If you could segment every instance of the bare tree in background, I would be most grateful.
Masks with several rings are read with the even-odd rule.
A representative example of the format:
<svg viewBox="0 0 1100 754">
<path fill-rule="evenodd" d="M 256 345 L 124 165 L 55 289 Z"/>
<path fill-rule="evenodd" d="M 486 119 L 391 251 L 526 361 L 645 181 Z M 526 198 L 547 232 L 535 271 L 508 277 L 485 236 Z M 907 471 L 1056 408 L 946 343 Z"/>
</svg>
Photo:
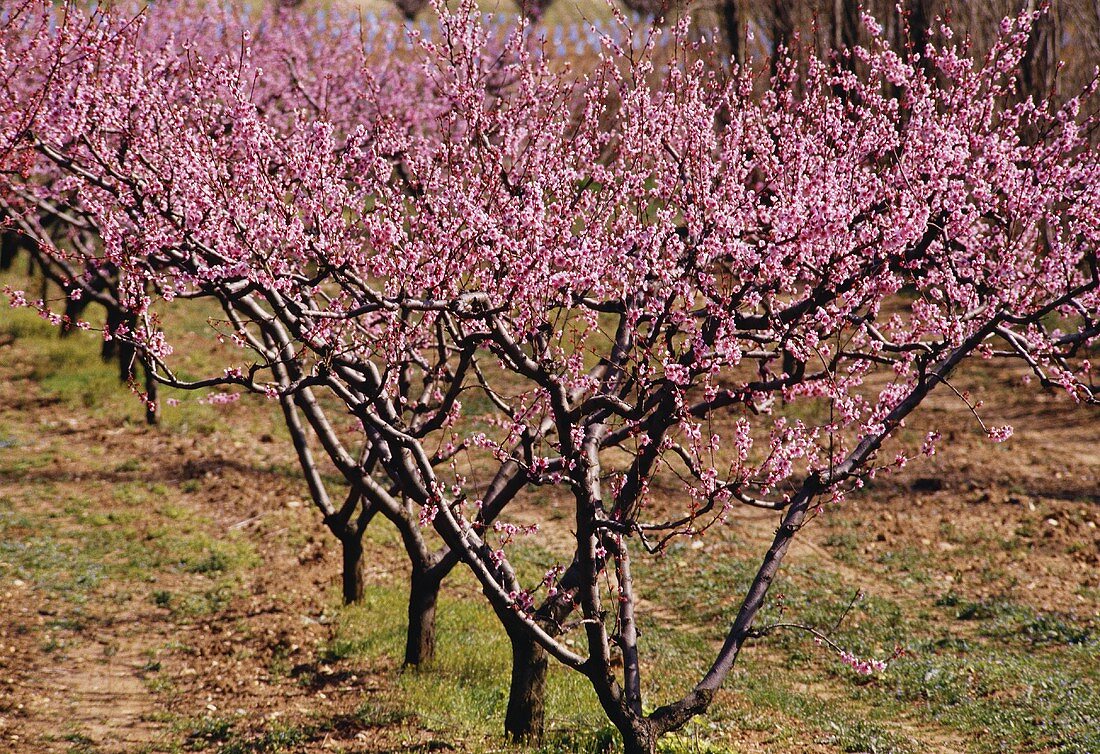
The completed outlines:
<svg viewBox="0 0 1100 754">
<path fill-rule="evenodd" d="M 665 16 L 668 12 L 676 3 L 672 0 L 622 0 L 622 4 L 629 10 L 640 15 L 645 18 L 650 19 L 656 19 Z"/>
<path fill-rule="evenodd" d="M 1060 16 L 1062 9 L 1061 4 L 1041 3 L 1037 0 L 1027 0 L 1027 10 L 1034 13 L 1044 6 L 1049 6 L 1045 12 L 1038 15 L 1032 27 L 1020 73 L 1020 97 L 1030 97 L 1041 100 L 1053 91 L 1058 71 L 1059 49 L 1059 38 L 1061 34 Z"/>
<path fill-rule="evenodd" d="M 522 14 L 531 21 L 538 22 L 542 20 L 547 10 L 552 4 L 554 0 L 516 0 Z"/>
<path fill-rule="evenodd" d="M 793 39 L 796 30 L 795 23 L 795 8 L 796 0 L 774 0 L 771 4 L 770 43 L 770 51 L 772 74 L 776 73 L 781 56 L 779 51 L 784 48 L 789 48 Z"/>
<path fill-rule="evenodd" d="M 739 63 L 743 62 L 745 57 L 745 49 L 744 36 L 747 17 L 743 10 L 740 0 L 721 0 L 718 10 L 720 16 L 721 24 L 728 45 L 731 61 Z"/>
<path fill-rule="evenodd" d="M 412 21 L 428 4 L 427 0 L 394 0 L 395 5 L 402 14 L 407 20 Z"/>
</svg>

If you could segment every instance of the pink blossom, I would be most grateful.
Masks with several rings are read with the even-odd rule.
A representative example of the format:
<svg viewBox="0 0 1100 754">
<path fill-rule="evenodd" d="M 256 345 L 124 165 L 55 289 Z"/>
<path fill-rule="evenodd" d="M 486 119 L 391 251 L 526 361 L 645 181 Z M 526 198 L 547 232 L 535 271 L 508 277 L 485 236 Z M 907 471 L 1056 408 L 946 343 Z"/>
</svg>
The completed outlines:
<svg viewBox="0 0 1100 754">
<path fill-rule="evenodd" d="M 209 405 L 218 406 L 227 405 L 238 401 L 240 397 L 240 393 L 236 392 L 212 392 L 202 399 L 202 402 Z"/>
<path fill-rule="evenodd" d="M 921 448 L 921 454 L 928 456 L 932 456 L 936 454 L 936 446 L 942 437 L 940 433 L 935 431 L 930 431 L 927 434 Z"/>
</svg>

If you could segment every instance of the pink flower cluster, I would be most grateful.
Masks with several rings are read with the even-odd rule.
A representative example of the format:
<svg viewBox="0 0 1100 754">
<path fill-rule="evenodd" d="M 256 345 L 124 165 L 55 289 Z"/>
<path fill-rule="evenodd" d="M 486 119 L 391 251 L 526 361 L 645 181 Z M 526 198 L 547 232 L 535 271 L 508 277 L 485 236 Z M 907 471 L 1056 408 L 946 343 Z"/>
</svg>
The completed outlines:
<svg viewBox="0 0 1100 754">
<path fill-rule="evenodd" d="M 241 395 L 239 392 L 214 392 L 201 399 L 205 404 L 216 406 L 224 406 L 235 402 L 239 400 Z"/>
<path fill-rule="evenodd" d="M 842 662 L 860 675 L 866 676 L 885 671 L 888 666 L 886 662 L 875 659 L 863 659 L 847 651 L 841 651 L 839 655 Z"/>
</svg>

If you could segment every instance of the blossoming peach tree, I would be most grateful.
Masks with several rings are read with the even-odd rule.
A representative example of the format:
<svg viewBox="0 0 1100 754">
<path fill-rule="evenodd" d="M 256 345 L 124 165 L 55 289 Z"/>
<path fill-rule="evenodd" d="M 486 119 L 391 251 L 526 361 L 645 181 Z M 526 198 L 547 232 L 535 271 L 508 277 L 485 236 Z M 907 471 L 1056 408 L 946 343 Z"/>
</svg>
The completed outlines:
<svg viewBox="0 0 1100 754">
<path fill-rule="evenodd" d="M 39 115 L 4 118 L 5 190 L 27 190 L 18 166 L 42 159 L 68 177 L 53 199 L 78 202 L 102 240 L 102 260 L 118 270 L 120 296 L 135 319 L 126 337 L 152 366 L 156 380 L 178 388 L 259 393 L 279 402 L 309 485 L 329 523 L 353 528 L 379 511 L 398 525 L 414 565 L 410 621 L 433 612 L 439 574 L 461 561 L 474 575 L 512 642 L 513 672 L 505 729 L 517 738 L 541 734 L 548 657 L 587 678 L 628 752 L 653 752 L 660 737 L 708 709 L 746 643 L 780 628 L 757 620 L 792 541 L 825 504 L 838 504 L 873 475 L 937 448 L 935 432 L 912 448 L 897 438 L 899 428 L 969 359 L 1011 358 L 1081 402 L 1096 402 L 1088 356 L 1097 336 L 1100 165 L 1091 146 L 1093 89 L 1059 107 L 1013 96 L 1031 15 L 1005 21 L 999 44 L 977 65 L 944 34 L 941 46 L 901 53 L 882 40 L 852 52 L 863 74 L 819 62 L 783 65 L 761 97 L 751 67 L 716 73 L 684 42 L 666 60 L 636 38 L 607 43 L 600 66 L 583 75 L 548 60 L 521 30 L 499 48 L 469 3 L 455 12 L 439 7 L 439 32 L 420 44 L 416 60 L 433 96 L 430 124 L 418 128 L 383 113 L 357 124 L 338 124 L 305 107 L 273 119 L 252 94 L 263 74 L 233 58 L 164 57 L 149 67 L 123 31 L 42 41 L 56 75 L 35 88 Z M 637 628 L 647 603 L 662 604 L 662 586 L 636 582 L 630 564 L 673 543 L 734 527 L 739 505 L 775 511 L 779 525 L 709 667 L 694 686 L 657 707 L 646 699 L 644 651 L 661 652 Z M 238 347 L 221 373 L 188 382 L 178 375 L 158 317 L 201 296 L 221 305 L 220 334 Z M 542 544 L 561 561 L 533 577 L 521 542 Z M 569 532 L 547 525 L 547 498 L 570 503 Z M 349 490 L 345 503 L 335 501 L 321 464 L 334 466 Z M 885 665 L 836 648 L 845 662 L 866 673 Z M 993 442 L 1008 439 L 1010 428 L 981 426 Z M 9 81 L 22 74 L 2 58 Z M 708 584 L 724 598 L 731 584 Z M 687 38 L 684 24 L 664 32 Z"/>
<path fill-rule="evenodd" d="M 256 16 L 231 7 L 204 7 L 191 3 L 177 3 L 145 16 L 140 35 L 134 40 L 143 54 L 152 57 L 170 50 L 172 55 L 232 55 L 248 45 L 250 67 L 269 70 L 252 97 L 272 120 L 281 115 L 286 128 L 286 114 L 303 106 L 335 123 L 359 122 L 369 117 L 357 107 L 367 100 L 357 96 L 365 81 L 360 78 L 352 91 L 347 88 L 373 53 L 370 82 L 386 95 L 369 99 L 371 107 L 385 107 L 395 112 L 412 101 L 410 94 L 420 83 L 400 61 L 378 56 L 391 53 L 403 37 L 397 25 L 380 18 L 366 24 L 340 13 L 313 15 L 291 12 L 277 5 L 266 7 Z M 111 265 L 99 265 L 95 233 L 77 205 L 62 210 L 50 196 L 52 183 L 64 184 L 64 173 L 46 161 L 23 167 L 26 182 L 0 199 L 0 212 L 7 221 L 0 223 L 0 272 L 11 268 L 19 251 L 27 252 L 31 273 L 40 275 L 43 292 L 51 283 L 64 290 L 68 298 L 63 311 L 52 316 L 64 335 L 70 333 L 92 304 L 105 310 L 105 333 L 128 331 L 134 325 L 130 312 L 119 303 L 116 273 Z M 35 110 L 34 88 L 59 73 L 48 65 L 34 67 L 16 56 L 20 76 L 9 79 L 9 108 Z M 91 32 L 86 19 L 63 12 L 43 15 L 32 3 L 12 4 L 19 16 L 34 16 L 40 23 L 61 22 L 60 40 L 69 34 L 70 46 Z M 139 356 L 125 339 L 108 336 L 103 339 L 102 354 L 105 361 L 117 360 L 121 382 L 135 384 Z M 156 423 L 158 413 L 156 381 L 146 374 L 143 386 L 147 422 Z M 60 245 L 78 252 L 67 256 L 50 252 Z M 57 53 L 57 46 L 37 51 L 42 54 Z M 138 13 L 137 4 L 129 12 Z"/>
<path fill-rule="evenodd" d="M 198 88 L 183 81 L 213 59 L 221 68 L 206 70 L 204 84 L 218 85 L 209 77 L 224 72 L 239 83 L 248 80 L 250 103 L 264 112 L 267 125 L 285 132 L 295 129 L 303 117 L 323 115 L 328 123 L 340 131 L 365 125 L 379 112 L 410 129 L 434 112 L 422 90 L 417 67 L 390 56 L 402 41 L 399 27 L 378 18 L 359 25 L 359 19 L 331 13 L 320 20 L 274 7 L 258 18 L 181 2 L 135 20 L 124 13 L 86 17 L 67 7 L 62 13 L 33 2 L 16 4 L 9 23 L 8 113 L 21 120 L 29 113 L 42 118 L 92 117 L 113 106 L 114 112 L 157 117 L 141 107 L 148 75 L 157 80 L 158 108 L 172 99 L 177 109 L 190 107 Z M 88 302 L 101 303 L 107 311 L 103 348 L 117 348 L 125 372 L 133 368 L 135 319 L 132 303 L 134 292 L 121 285 L 116 266 L 104 256 L 94 219 L 65 170 L 48 159 L 27 159 L 26 151 L 17 157 L 20 181 L 9 183 L 0 201 L 14 218 L 7 235 L 29 247 L 45 275 L 68 293 L 63 310 L 47 312 L 44 298 L 31 300 L 21 291 L 8 291 L 15 303 L 30 303 L 62 328 L 87 327 L 79 318 Z M 356 510 L 357 499 L 337 511 L 323 490 L 313 490 L 326 524 L 344 543 L 344 596 L 349 603 L 362 597 L 362 537 L 375 509 Z M 411 623 L 405 661 L 415 665 L 430 660 L 434 645 L 433 605 L 439 581 L 453 565 L 454 560 L 433 571 L 430 588 L 420 590 L 426 603 Z M 79 85 L 84 71 L 69 68 L 73 61 L 89 62 L 91 51 L 119 56 L 111 71 L 116 89 L 111 105 L 96 104 L 93 88 Z M 415 519 L 398 521 L 415 563 L 422 564 L 429 553 Z M 150 418 L 156 416 L 156 381 L 148 378 L 142 395 Z M 219 393 L 209 399 L 216 402 L 228 399 Z M 179 64 L 193 58 L 195 68 Z M 42 96 L 49 86 L 54 100 Z"/>
</svg>

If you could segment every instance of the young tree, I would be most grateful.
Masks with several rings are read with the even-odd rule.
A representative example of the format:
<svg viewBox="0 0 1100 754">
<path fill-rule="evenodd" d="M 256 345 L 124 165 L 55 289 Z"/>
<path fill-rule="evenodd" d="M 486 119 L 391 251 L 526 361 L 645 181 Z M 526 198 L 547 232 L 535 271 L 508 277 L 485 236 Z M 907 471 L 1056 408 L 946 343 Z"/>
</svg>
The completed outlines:
<svg viewBox="0 0 1100 754">
<path fill-rule="evenodd" d="M 644 76 L 607 74 L 615 85 L 586 101 L 615 101 L 615 126 L 579 129 L 568 154 L 541 155 L 539 166 L 563 164 L 562 175 L 586 176 L 568 156 L 592 165 L 584 144 L 614 144 L 599 163 L 595 204 L 543 173 L 525 173 L 552 207 L 541 219 L 553 227 L 564 203 L 580 206 L 550 258 L 483 260 L 498 273 L 477 275 L 480 286 L 521 266 L 527 278 L 488 293 L 479 310 L 446 309 L 475 321 L 505 368 L 528 381 L 542 402 L 534 418 L 553 420 L 556 439 L 532 465 L 540 483 L 562 485 L 576 500 L 576 578 L 538 611 L 507 560 L 449 505 L 435 503 L 442 535 L 460 541 L 509 632 L 525 633 L 555 657 L 587 676 L 629 751 L 652 751 L 658 738 L 707 708 L 745 642 L 772 629 L 752 626 L 791 541 L 820 507 L 881 469 L 907 460 L 880 461 L 879 454 L 911 413 L 968 358 L 991 356 L 1020 358 L 1083 401 L 1096 401 L 1086 361 L 1073 370 L 1070 359 L 1097 336 L 1097 162 L 1090 158 L 1089 125 L 1076 123 L 1077 100 L 1064 109 L 1013 107 L 1015 78 L 1030 17 L 1011 22 L 983 68 L 976 71 L 951 48 L 933 54 L 933 75 L 883 44 L 856 53 L 871 73 L 864 82 L 812 63 L 800 99 L 787 87 L 758 103 L 746 101 L 744 80 L 709 89 L 706 80 L 669 70 L 664 87 L 637 86 Z M 629 548 L 656 549 L 675 536 L 699 536 L 740 504 L 783 510 L 781 524 L 710 671 L 683 697 L 645 715 Z M 581 657 L 556 639 L 564 618 L 547 614 L 562 594 L 579 604 L 589 654 Z M 689 505 L 679 516 L 655 510 L 646 489 L 661 475 L 685 478 Z M 817 424 L 771 413 L 777 400 L 813 402 L 829 410 Z M 1056 313 L 1080 326 L 1069 335 L 1047 321 Z M 729 410 L 742 414 L 732 426 L 707 423 Z M 597 381 L 584 368 L 594 357 L 604 369 Z M 992 440 L 1006 440 L 1008 428 L 984 428 Z M 715 133 L 718 112 L 733 114 L 727 127 Z M 503 124 L 489 119 L 482 133 L 500 135 Z M 492 165 L 527 164 L 516 154 Z M 850 660 L 863 670 L 876 662 Z"/>
<path fill-rule="evenodd" d="M 210 18 L 181 3 L 163 16 L 151 16 L 133 24 L 125 13 L 104 18 L 100 28 L 68 12 L 61 26 L 79 40 L 45 47 L 39 65 L 15 68 L 31 99 L 40 98 L 40 127 L 20 121 L 11 143 L 16 145 L 33 132 L 32 150 L 19 152 L 24 178 L 9 185 L 18 193 L 34 183 L 52 201 L 34 209 L 74 206 L 80 219 L 54 211 L 72 230 L 83 231 L 89 221 L 103 239 L 103 245 L 42 243 L 43 254 L 62 271 L 57 280 L 87 298 L 99 295 L 97 280 L 75 270 L 118 269 L 118 281 L 109 295 L 121 302 L 128 319 L 125 327 L 112 329 L 112 341 L 135 347 L 145 356 L 164 338 L 148 308 L 150 292 L 170 298 L 219 297 L 231 319 L 254 310 L 255 302 L 235 303 L 233 289 L 163 290 L 163 281 L 181 273 L 176 258 L 151 253 L 138 265 L 111 248 L 121 242 L 129 255 L 147 230 L 133 226 L 136 220 L 165 214 L 163 207 L 179 205 L 180 195 L 205 184 L 210 202 L 253 201 L 251 213 L 258 227 L 265 221 L 264 191 L 277 202 L 281 190 L 296 192 L 295 202 L 306 201 L 294 161 L 311 161 L 319 132 L 342 172 L 358 168 L 346 150 L 368 150 L 393 171 L 386 176 L 396 200 L 421 192 L 407 165 L 418 144 L 435 140 L 435 120 L 444 113 L 445 101 L 425 94 L 437 82 L 425 80 L 420 63 L 365 58 L 359 32 L 353 28 L 321 38 L 337 40 L 324 45 L 310 44 L 310 24 L 299 14 L 265 16 L 255 34 L 247 22 L 226 14 L 217 19 L 217 35 L 209 34 Z M 431 660 L 435 643 L 434 614 L 441 582 L 459 560 L 447 547 L 433 552 L 415 509 L 392 490 L 385 506 L 364 493 L 356 477 L 374 473 L 379 462 L 366 445 L 350 466 L 323 405 L 314 399 L 310 386 L 286 382 L 312 366 L 267 365 L 271 382 L 260 391 L 272 395 L 272 385 L 285 384 L 289 394 L 278 396 L 316 507 L 343 547 L 343 593 L 348 603 L 362 598 L 362 537 L 378 511 L 397 525 L 412 566 L 406 664 L 419 665 Z M 260 254 L 273 243 L 290 241 L 276 236 L 244 237 L 240 207 L 222 203 L 215 218 L 209 205 L 194 215 L 206 234 L 219 222 L 229 223 L 218 231 Z M 492 99 L 508 84 L 492 27 L 481 40 L 480 83 Z M 485 498 L 488 522 L 522 485 L 516 464 L 504 464 Z M 334 502 L 310 447 L 316 439 L 352 488 L 343 503 Z M 24 40 L 36 39 L 30 27 L 45 33 L 52 21 L 48 14 L 8 28 Z M 244 269 L 207 259 L 206 268 L 224 276 L 241 275 Z M 45 81 L 31 71 L 59 70 L 44 92 L 28 84 Z M 177 387 L 209 387 L 219 380 L 186 385 L 164 373 L 158 379 Z M 431 406 L 411 405 L 416 425 Z M 346 200 L 369 201 L 370 185 Z M 392 42 L 393 28 L 372 29 Z M 299 151 L 281 154 L 278 145 L 285 142 Z M 282 349 L 281 333 L 264 334 Z M 261 192 L 251 183 L 266 171 Z M 243 132 L 261 141 L 237 143 Z M 36 221 L 31 212 L 21 221 L 28 227 Z M 299 224 L 311 226 L 319 220 L 310 215 Z M 81 66 L 68 63 L 77 48 Z M 235 181 L 241 181 L 235 194 L 225 193 Z M 171 222 L 191 220 L 169 212 Z M 324 116 L 320 131 L 309 123 Z M 445 464 L 453 453 L 435 459 Z"/>
</svg>

